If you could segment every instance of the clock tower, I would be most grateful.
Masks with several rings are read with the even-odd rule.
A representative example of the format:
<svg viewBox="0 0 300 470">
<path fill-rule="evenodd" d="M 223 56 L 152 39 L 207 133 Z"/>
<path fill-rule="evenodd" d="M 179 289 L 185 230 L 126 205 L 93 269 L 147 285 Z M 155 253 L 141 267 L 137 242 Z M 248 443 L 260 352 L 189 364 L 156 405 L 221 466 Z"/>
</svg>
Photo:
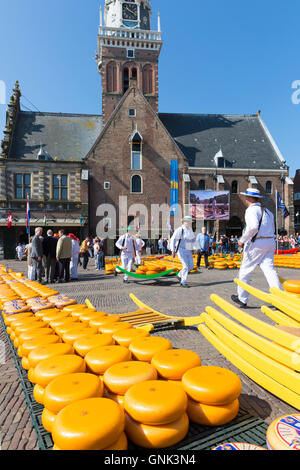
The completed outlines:
<svg viewBox="0 0 300 470">
<path fill-rule="evenodd" d="M 104 13 L 104 24 L 102 16 L 102 8 L 100 8 L 100 24 L 98 38 L 98 46 L 97 63 L 99 72 L 102 77 L 102 107 L 103 123 L 105 124 L 120 100 L 130 86 L 135 86 L 140 89 L 155 111 L 158 112 L 158 64 L 162 43 L 160 27 L 160 20 L 158 16 L 158 31 L 151 30 L 151 9 L 150 0 L 105 0 Z"/>
</svg>

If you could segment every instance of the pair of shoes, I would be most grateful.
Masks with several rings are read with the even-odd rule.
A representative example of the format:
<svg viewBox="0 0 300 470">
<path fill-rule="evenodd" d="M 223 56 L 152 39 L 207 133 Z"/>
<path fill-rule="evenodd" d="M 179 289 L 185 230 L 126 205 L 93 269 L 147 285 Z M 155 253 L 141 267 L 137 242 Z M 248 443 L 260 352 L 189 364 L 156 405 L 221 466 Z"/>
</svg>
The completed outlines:
<svg viewBox="0 0 300 470">
<path fill-rule="evenodd" d="M 247 304 L 244 303 L 240 301 L 237 295 L 232 295 L 231 298 L 232 301 L 236 303 L 242 308 L 247 308 Z"/>
<path fill-rule="evenodd" d="M 114 272 L 114 277 L 117 277 L 117 273 L 118 274 L 116 270 Z"/>
<path fill-rule="evenodd" d="M 129 281 L 124 279 L 123 282 L 124 283 L 129 283 Z"/>
<path fill-rule="evenodd" d="M 187 284 L 182 284 L 181 282 L 180 287 L 186 288 L 190 288 L 189 287 Z"/>
</svg>

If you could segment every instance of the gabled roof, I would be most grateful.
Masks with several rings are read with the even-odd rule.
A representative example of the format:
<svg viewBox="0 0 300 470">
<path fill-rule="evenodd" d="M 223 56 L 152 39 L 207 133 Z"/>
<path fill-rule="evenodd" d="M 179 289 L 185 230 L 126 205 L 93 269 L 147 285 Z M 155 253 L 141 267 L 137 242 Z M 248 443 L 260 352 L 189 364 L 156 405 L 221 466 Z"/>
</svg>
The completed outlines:
<svg viewBox="0 0 300 470">
<path fill-rule="evenodd" d="M 37 112 L 20 111 L 15 128 L 11 147 L 9 155 L 9 158 L 16 159 L 36 160 L 41 146 L 46 153 L 53 159 L 61 161 L 81 161 L 88 152 L 101 132 L 102 126 L 102 116 L 98 115 L 76 114 Z"/>
<path fill-rule="evenodd" d="M 280 169 L 283 164 L 283 160 L 275 144 L 270 138 L 263 122 L 259 115 L 246 115 L 170 114 L 159 113 L 159 117 L 189 162 L 189 167 L 215 168 L 214 157 L 221 147 L 225 160 L 226 167 L 246 169 Z"/>
</svg>

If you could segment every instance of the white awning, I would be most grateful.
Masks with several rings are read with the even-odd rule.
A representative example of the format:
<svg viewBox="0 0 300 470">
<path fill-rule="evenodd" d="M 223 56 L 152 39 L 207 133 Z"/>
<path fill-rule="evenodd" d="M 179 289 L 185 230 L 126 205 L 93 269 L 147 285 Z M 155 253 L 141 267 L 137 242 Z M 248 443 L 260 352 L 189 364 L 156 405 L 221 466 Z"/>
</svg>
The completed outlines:
<svg viewBox="0 0 300 470">
<path fill-rule="evenodd" d="M 224 175 L 217 175 L 217 182 L 223 184 L 225 183 L 223 176 Z"/>
<path fill-rule="evenodd" d="M 252 184 L 258 184 L 257 180 L 256 180 L 255 176 L 249 176 L 249 182 Z"/>
</svg>

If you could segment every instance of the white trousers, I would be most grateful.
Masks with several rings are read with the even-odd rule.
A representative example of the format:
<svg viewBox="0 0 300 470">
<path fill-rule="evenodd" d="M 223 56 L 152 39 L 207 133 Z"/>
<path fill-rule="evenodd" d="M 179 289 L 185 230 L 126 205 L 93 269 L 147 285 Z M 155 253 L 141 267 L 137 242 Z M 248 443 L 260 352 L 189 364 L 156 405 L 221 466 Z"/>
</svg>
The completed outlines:
<svg viewBox="0 0 300 470">
<path fill-rule="evenodd" d="M 71 278 L 74 279 L 78 279 L 78 263 L 79 255 L 76 255 L 71 258 L 70 269 Z"/>
<path fill-rule="evenodd" d="M 28 276 L 27 276 L 29 280 L 34 280 L 33 277 L 33 266 L 29 265 L 28 266 Z"/>
<path fill-rule="evenodd" d="M 141 256 L 141 252 L 137 251 L 136 250 L 135 264 L 140 265 L 141 263 L 141 259 L 142 261 Z"/>
<path fill-rule="evenodd" d="M 122 266 L 121 265 L 122 269 L 123 269 L 129 272 L 131 271 L 133 260 L 133 255 L 127 254 L 123 254 L 122 252 L 121 256 Z M 124 276 L 124 280 L 126 280 L 128 279 L 128 275 L 126 273 Z"/>
<path fill-rule="evenodd" d="M 194 263 L 193 259 L 192 252 L 191 250 L 183 249 L 179 249 L 177 254 L 179 259 L 182 264 L 182 269 L 178 274 L 178 275 L 181 279 L 181 284 L 186 284 L 187 282 L 188 273 L 193 269 L 194 269 Z"/>
<path fill-rule="evenodd" d="M 239 279 L 247 284 L 251 283 L 251 274 L 258 265 L 263 272 L 265 276 L 270 288 L 272 287 L 281 288 L 279 278 L 274 266 L 274 261 L 275 241 L 271 239 L 257 239 L 254 243 L 250 242 L 246 243 L 244 250 L 243 260 L 239 272 Z M 249 295 L 244 289 L 238 286 L 238 297 L 241 302 L 247 304 Z"/>
</svg>

